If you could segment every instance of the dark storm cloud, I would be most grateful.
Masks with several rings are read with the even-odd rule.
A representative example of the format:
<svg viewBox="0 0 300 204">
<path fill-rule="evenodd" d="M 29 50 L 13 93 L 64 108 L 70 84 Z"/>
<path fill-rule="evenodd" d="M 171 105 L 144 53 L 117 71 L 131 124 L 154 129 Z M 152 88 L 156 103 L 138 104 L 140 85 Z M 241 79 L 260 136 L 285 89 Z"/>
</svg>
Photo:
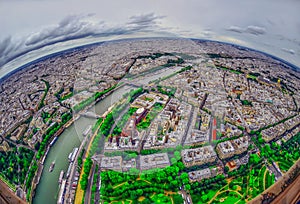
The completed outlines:
<svg viewBox="0 0 300 204">
<path fill-rule="evenodd" d="M 300 46 L 300 40 L 295 38 L 290 38 L 282 36 L 283 35 L 278 35 L 280 41 L 287 41 L 294 44 L 298 46 Z"/>
<path fill-rule="evenodd" d="M 266 29 L 264 27 L 254 26 L 250 25 L 252 26 L 248 26 L 245 31 L 245 32 L 256 35 L 262 35 L 266 33 Z"/>
<path fill-rule="evenodd" d="M 225 30 L 227 30 L 232 32 L 241 33 L 247 33 L 255 35 L 262 35 L 266 33 L 266 29 L 263 27 L 251 25 L 250 25 L 245 28 L 244 28 L 237 26 L 231 26 Z"/>
<path fill-rule="evenodd" d="M 236 26 L 231 26 L 226 30 L 239 33 L 243 33 L 244 31 L 244 29 L 240 27 Z"/>
<path fill-rule="evenodd" d="M 8 38 L 3 39 L 0 43 L 0 54 L 2 55 L 6 53 L 7 51 L 7 49 L 9 49 L 11 42 L 11 36 L 6 37 Z"/>
<path fill-rule="evenodd" d="M 294 55 L 295 53 L 295 51 L 293 49 L 281 48 L 281 50 L 290 54 Z"/>
<path fill-rule="evenodd" d="M 64 40 L 64 38 L 68 38 L 72 37 L 72 38 L 83 35 L 84 34 L 88 36 L 89 35 L 93 34 L 96 30 L 89 22 L 82 20 L 82 19 L 86 17 L 81 18 L 78 16 L 68 16 L 59 23 L 58 25 L 50 27 L 45 28 L 42 30 L 30 36 L 29 37 L 26 41 L 25 45 L 28 46 L 37 44 L 41 42 L 42 41 L 60 40 Z M 102 25 L 97 25 L 100 26 Z"/>
<path fill-rule="evenodd" d="M 152 26 L 153 24 L 157 19 L 161 19 L 165 17 L 166 16 L 157 16 L 153 13 L 148 13 L 150 14 L 146 14 L 134 16 L 130 17 L 130 20 L 128 24 L 136 25 L 141 26 Z"/>
<path fill-rule="evenodd" d="M 93 14 L 81 15 L 76 15 L 68 16 L 61 21 L 56 25 L 46 27 L 37 32 L 30 34 L 32 35 L 27 36 L 22 39 L 16 40 L 11 37 L 6 38 L 0 42 L 0 67 L 10 61 L 31 51 L 39 49 L 49 45 L 52 45 L 57 43 L 62 42 L 78 39 L 89 37 L 105 37 L 109 36 L 118 35 L 128 34 L 140 31 L 147 31 L 147 29 L 151 29 L 158 27 L 157 20 L 163 18 L 162 16 L 157 16 L 153 13 L 149 13 L 151 14 L 146 14 L 135 16 L 130 17 L 128 22 L 122 25 L 116 26 L 107 26 L 105 22 L 101 21 L 92 21 L 90 17 L 93 17 Z"/>
</svg>

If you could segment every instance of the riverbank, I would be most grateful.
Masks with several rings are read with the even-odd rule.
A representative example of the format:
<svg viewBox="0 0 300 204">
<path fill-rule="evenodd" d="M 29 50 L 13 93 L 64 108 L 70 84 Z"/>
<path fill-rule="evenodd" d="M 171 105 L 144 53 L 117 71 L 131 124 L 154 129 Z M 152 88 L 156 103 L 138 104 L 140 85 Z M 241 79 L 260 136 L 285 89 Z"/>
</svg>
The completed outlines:
<svg viewBox="0 0 300 204">
<path fill-rule="evenodd" d="M 95 122 L 95 120 L 86 118 L 80 117 L 76 120 L 74 120 L 72 124 L 59 136 L 56 143 L 50 148 L 44 163 L 40 168 L 38 178 L 34 187 L 34 193 L 32 198 L 32 202 L 37 204 L 42 203 L 56 203 L 59 187 L 58 179 L 62 169 L 66 173 L 69 165 L 68 155 L 73 151 L 74 147 L 78 147 L 82 142 L 81 137 L 82 133 L 87 127 Z M 52 172 L 47 171 L 51 165 L 54 160 L 55 162 L 55 166 Z"/>
<path fill-rule="evenodd" d="M 49 168 L 52 161 L 56 160 L 55 168 L 54 168 L 53 172 L 44 171 L 39 175 L 40 179 L 38 185 L 36 185 L 35 194 L 32 200 L 34 204 L 46 203 L 49 204 L 55 204 L 57 197 L 59 189 L 58 184 L 59 175 L 61 170 L 67 171 L 69 165 L 68 156 L 74 147 L 78 147 L 82 144 L 84 144 L 83 140 L 86 138 L 83 134 L 87 127 L 91 125 L 92 127 L 95 123 L 97 119 L 82 117 L 79 115 L 85 111 L 89 111 L 94 112 L 98 115 L 104 115 L 111 105 L 119 100 L 122 96 L 124 94 L 129 91 L 132 87 L 121 84 L 111 91 L 100 98 L 92 104 L 88 106 L 82 111 L 73 116 L 73 117 L 65 126 L 64 130 L 55 143 L 50 149 L 45 160 L 43 168 Z M 73 160 L 76 161 L 77 159 Z"/>
<path fill-rule="evenodd" d="M 93 107 L 100 101 L 102 100 L 115 91 L 124 85 L 125 84 L 121 84 L 120 86 L 115 85 L 111 90 L 104 94 L 96 100 L 90 104 L 85 107 L 81 110 L 73 115 L 73 117 L 56 132 L 49 140 L 49 141 L 53 141 L 54 139 L 59 137 L 65 130 L 67 128 L 71 126 L 76 121 L 81 117 L 81 115 Z M 44 162 L 51 148 L 52 144 L 50 143 L 49 143 L 46 148 L 46 151 L 44 155 L 38 162 L 38 168 L 32 181 L 32 182 L 29 199 L 30 203 L 31 203 L 33 198 L 35 195 L 35 191 L 40 180 L 40 178 L 44 169 Z"/>
<path fill-rule="evenodd" d="M 81 189 L 80 182 L 82 180 L 84 172 L 84 165 L 83 165 L 81 170 L 79 179 L 79 183 L 76 189 L 76 191 L 74 203 L 77 204 L 81 204 L 86 195 L 86 192 L 90 193 L 90 190 L 85 190 Z M 103 122 L 103 120 L 97 127 L 90 139 L 87 145 L 87 147 L 85 153 L 83 157 L 83 162 L 84 164 L 84 160 L 89 157 L 91 157 L 94 155 L 91 155 L 91 149 L 96 136 L 98 135 L 98 132 Z M 115 103 L 110 106 L 107 111 L 102 114 L 102 118 L 106 117 L 107 114 L 113 110 L 113 109 L 119 102 L 117 103 Z M 92 177 L 91 176 L 91 172 L 89 172 L 89 174 L 88 178 Z M 84 143 L 82 143 L 81 145 L 81 149 L 83 147 Z M 92 169 L 95 167 L 93 162 L 93 166 Z M 90 187 L 89 185 L 88 187 Z M 89 180 L 90 182 L 90 179 Z"/>
<path fill-rule="evenodd" d="M 46 149 L 46 151 L 44 155 L 38 162 L 38 168 L 36 172 L 35 171 L 35 175 L 33 178 L 31 188 L 30 197 L 29 202 L 32 203 L 32 200 L 35 195 L 35 192 L 38 185 L 40 181 L 40 179 L 44 170 L 44 164 L 52 145 L 49 143 Z M 80 115 L 78 116 L 74 115 L 76 116 L 74 117 L 61 127 L 50 139 L 50 141 L 53 141 L 54 138 L 59 138 L 59 137 L 64 131 L 67 128 L 71 125 L 78 119 L 79 119 Z"/>
</svg>

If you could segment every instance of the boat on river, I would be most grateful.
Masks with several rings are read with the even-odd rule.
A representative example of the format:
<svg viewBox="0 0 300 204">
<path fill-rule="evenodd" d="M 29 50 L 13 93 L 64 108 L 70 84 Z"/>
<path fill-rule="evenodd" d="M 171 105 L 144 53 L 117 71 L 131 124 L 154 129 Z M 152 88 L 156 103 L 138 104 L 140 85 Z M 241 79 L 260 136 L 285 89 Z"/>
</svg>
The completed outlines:
<svg viewBox="0 0 300 204">
<path fill-rule="evenodd" d="M 64 172 L 65 171 L 61 170 L 59 178 L 59 182 L 58 180 L 59 184 L 61 184 L 63 179 L 64 173 Z"/>
<path fill-rule="evenodd" d="M 52 172 L 55 166 L 55 161 L 53 161 L 50 166 L 49 171 L 50 172 Z"/>
</svg>

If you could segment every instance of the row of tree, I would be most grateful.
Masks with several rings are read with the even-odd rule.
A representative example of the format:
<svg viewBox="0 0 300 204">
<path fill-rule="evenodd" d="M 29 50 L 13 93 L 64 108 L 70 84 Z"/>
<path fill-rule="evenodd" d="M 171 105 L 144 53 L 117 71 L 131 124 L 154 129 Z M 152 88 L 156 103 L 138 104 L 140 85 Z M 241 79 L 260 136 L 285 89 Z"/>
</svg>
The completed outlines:
<svg viewBox="0 0 300 204">
<path fill-rule="evenodd" d="M 130 117 L 136 112 L 137 108 L 131 107 L 129 109 L 122 117 L 118 122 L 114 129 L 112 133 L 113 135 L 117 135 L 121 134 L 123 128 Z"/>
<path fill-rule="evenodd" d="M 220 174 L 212 178 L 204 179 L 203 179 L 199 182 L 194 182 L 189 184 L 189 183 L 185 185 L 186 190 L 188 190 L 189 191 L 191 195 L 198 195 L 202 193 L 204 190 L 204 192 L 212 189 L 215 190 L 217 190 L 221 188 L 227 184 L 227 182 L 225 178 L 225 176 Z"/>
<path fill-rule="evenodd" d="M 68 113 L 64 113 L 61 117 L 61 119 L 62 119 L 60 123 L 55 122 L 55 123 L 48 128 L 39 147 L 36 158 L 38 160 L 44 155 L 46 147 L 49 142 L 49 141 L 54 134 L 65 124 L 72 118 L 72 115 L 69 111 Z"/>
<path fill-rule="evenodd" d="M 93 163 L 90 157 L 87 157 L 84 162 L 83 166 L 84 170 L 83 168 L 83 173 L 81 178 L 80 181 L 81 189 L 86 190 L 88 183 L 88 179 L 91 168 L 92 167 L 92 163 Z"/>
<path fill-rule="evenodd" d="M 157 86 L 157 91 L 165 95 L 169 95 L 167 96 L 172 97 L 175 95 L 176 90 L 177 89 L 173 87 L 169 87 L 158 85 Z"/>
<path fill-rule="evenodd" d="M 0 169 L 1 175 L 11 182 L 16 185 L 21 185 L 24 183 L 26 175 L 28 172 L 29 167 L 34 155 L 34 151 L 21 147 L 17 148 L 13 147 L 11 151 L 3 152 L 0 151 Z"/>
<path fill-rule="evenodd" d="M 108 157 L 119 156 L 123 156 L 121 157 L 125 160 L 129 160 L 133 158 L 136 158 L 138 155 L 138 153 L 134 151 L 116 151 L 112 152 L 105 152 L 104 155 Z"/>
<path fill-rule="evenodd" d="M 136 200 L 138 197 L 143 196 L 149 198 L 153 193 L 157 194 L 164 193 L 164 191 L 170 191 L 177 192 L 179 187 L 182 186 L 183 181 L 182 180 L 183 178 L 179 176 L 179 172 L 183 170 L 184 166 L 182 162 L 179 162 L 171 166 L 161 169 L 153 169 L 144 171 L 140 174 L 128 174 L 114 171 L 110 170 L 101 172 L 102 187 L 101 190 L 102 199 L 108 201 L 112 198 L 115 200 L 120 200 L 129 199 Z M 136 179 L 139 177 L 141 179 Z"/>
<path fill-rule="evenodd" d="M 29 171 L 27 177 L 25 184 L 27 191 L 26 199 L 29 200 L 30 198 L 31 193 L 32 181 L 38 168 L 37 162 L 35 161 L 34 160 Z"/>
<path fill-rule="evenodd" d="M 103 91 L 94 93 L 93 96 L 81 102 L 73 107 L 73 109 L 76 113 L 77 112 L 83 109 L 94 102 L 96 100 L 104 95 L 109 92 L 116 88 L 117 85 L 115 85 Z"/>
</svg>

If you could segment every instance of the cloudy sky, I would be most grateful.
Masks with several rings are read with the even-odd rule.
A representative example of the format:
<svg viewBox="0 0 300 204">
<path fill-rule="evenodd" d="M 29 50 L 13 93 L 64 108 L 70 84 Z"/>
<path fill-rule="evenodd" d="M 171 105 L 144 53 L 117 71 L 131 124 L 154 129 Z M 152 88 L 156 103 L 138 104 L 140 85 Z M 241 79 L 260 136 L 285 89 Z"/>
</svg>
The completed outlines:
<svg viewBox="0 0 300 204">
<path fill-rule="evenodd" d="M 150 1 L 142 0 L 113 0 L 107 1 L 97 0 L 0 0 L 0 24 L 1 28 L 0 37 L 0 77 L 25 63 L 42 56 L 53 52 L 80 45 L 99 41 L 135 37 L 164 36 L 202 38 L 235 43 L 264 51 L 284 59 L 300 67 L 300 0 L 205 0 L 154 0 Z"/>
</svg>

